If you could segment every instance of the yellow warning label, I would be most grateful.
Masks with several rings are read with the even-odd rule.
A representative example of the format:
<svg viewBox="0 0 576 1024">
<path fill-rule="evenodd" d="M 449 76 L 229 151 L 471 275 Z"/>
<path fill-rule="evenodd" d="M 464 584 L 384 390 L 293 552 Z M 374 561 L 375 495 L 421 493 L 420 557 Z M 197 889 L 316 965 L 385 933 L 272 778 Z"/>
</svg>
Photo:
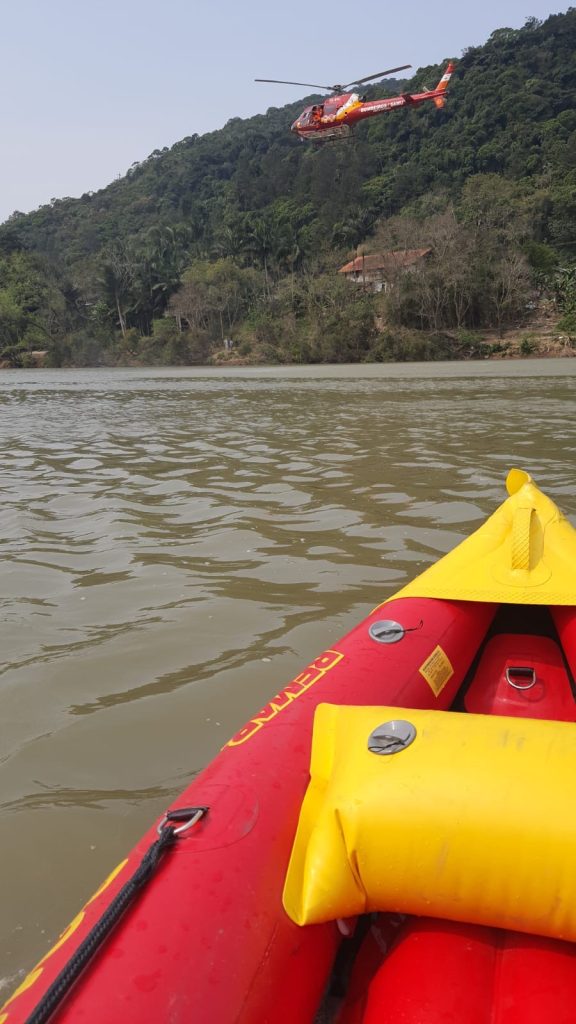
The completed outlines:
<svg viewBox="0 0 576 1024">
<path fill-rule="evenodd" d="M 448 657 L 441 647 L 437 646 L 423 664 L 420 666 L 419 671 L 436 695 L 440 693 L 454 673 L 454 670 Z"/>
</svg>

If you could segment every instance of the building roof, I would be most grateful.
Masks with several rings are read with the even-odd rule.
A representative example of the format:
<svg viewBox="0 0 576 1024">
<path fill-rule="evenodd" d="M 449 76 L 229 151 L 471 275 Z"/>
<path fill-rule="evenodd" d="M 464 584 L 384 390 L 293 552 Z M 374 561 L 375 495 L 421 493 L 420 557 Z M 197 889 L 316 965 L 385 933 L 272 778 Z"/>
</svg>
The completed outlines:
<svg viewBox="0 0 576 1024">
<path fill-rule="evenodd" d="M 389 272 L 407 267 L 419 261 L 431 252 L 431 248 L 422 248 L 420 249 L 391 251 L 383 253 L 362 255 L 340 268 L 339 273 L 358 273 L 381 270 Z"/>
</svg>

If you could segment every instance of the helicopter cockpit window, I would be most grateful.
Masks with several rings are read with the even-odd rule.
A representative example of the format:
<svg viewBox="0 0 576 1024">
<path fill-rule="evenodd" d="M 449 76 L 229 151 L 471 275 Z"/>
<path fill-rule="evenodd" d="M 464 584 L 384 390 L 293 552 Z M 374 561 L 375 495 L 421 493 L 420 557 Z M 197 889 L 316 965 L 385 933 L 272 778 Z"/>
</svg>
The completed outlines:
<svg viewBox="0 0 576 1024">
<path fill-rule="evenodd" d="M 311 108 L 304 111 L 300 117 L 300 121 L 301 125 L 306 125 L 310 123 L 312 119 L 312 110 Z"/>
</svg>

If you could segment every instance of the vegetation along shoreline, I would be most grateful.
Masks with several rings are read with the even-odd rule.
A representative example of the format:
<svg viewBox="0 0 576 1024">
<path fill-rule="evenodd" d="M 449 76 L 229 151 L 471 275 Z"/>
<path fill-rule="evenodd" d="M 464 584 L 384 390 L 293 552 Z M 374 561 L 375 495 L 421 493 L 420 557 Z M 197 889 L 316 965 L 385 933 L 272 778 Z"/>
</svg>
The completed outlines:
<svg viewBox="0 0 576 1024">
<path fill-rule="evenodd" d="M 421 107 L 361 123 L 351 141 L 319 145 L 301 143 L 288 129 L 303 101 L 245 120 L 234 118 L 220 131 L 188 138 L 147 158 L 105 189 L 76 198 L 57 199 L 30 214 L 14 213 L 0 228 L 0 366 L 234 365 L 572 356 L 576 351 L 576 112 L 573 108 L 576 8 L 543 21 L 530 18 L 522 29 L 498 28 L 484 45 L 466 50 L 458 62 L 445 107 Z M 419 70 L 411 80 L 390 80 L 367 88 L 369 99 L 404 93 L 438 80 L 442 64 Z"/>
</svg>

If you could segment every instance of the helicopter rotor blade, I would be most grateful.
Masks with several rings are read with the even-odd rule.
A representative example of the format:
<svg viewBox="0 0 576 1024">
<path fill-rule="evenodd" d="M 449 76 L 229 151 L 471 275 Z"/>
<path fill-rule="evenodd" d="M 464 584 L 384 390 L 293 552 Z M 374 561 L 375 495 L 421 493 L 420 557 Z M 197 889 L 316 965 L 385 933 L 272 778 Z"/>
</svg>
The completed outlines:
<svg viewBox="0 0 576 1024">
<path fill-rule="evenodd" d="M 261 82 L 265 82 L 279 84 L 288 84 L 292 85 L 316 88 L 331 91 L 333 87 L 325 85 L 320 85 L 316 83 L 307 83 L 283 80 L 266 79 L 262 78 L 257 78 L 253 81 Z"/>
<path fill-rule="evenodd" d="M 390 74 L 410 68 L 413 66 L 409 64 L 385 70 L 373 75 L 371 75 L 356 79 L 341 88 L 345 90 L 354 85 L 359 85 L 377 78 L 381 78 Z"/>
<path fill-rule="evenodd" d="M 345 92 L 350 86 L 362 84 L 406 69 L 413 66 L 409 64 L 385 70 L 375 74 L 356 79 L 345 85 L 336 84 L 332 85 L 323 85 L 316 83 L 306 83 L 297 81 L 257 78 L 253 81 L 278 84 L 286 84 L 319 89 L 337 94 Z"/>
</svg>

